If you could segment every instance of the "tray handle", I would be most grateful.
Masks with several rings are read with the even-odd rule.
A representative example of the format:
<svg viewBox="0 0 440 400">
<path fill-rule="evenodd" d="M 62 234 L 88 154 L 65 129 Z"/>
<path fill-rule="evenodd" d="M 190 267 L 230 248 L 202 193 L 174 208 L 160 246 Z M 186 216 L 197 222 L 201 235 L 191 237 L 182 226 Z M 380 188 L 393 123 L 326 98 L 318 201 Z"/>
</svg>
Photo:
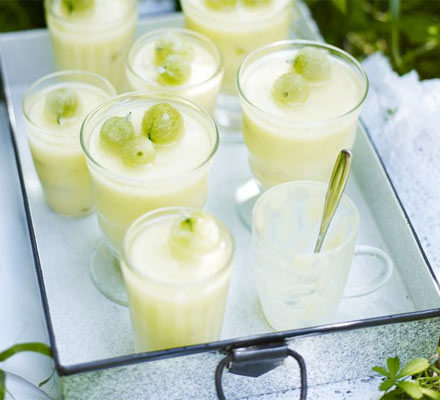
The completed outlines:
<svg viewBox="0 0 440 400">
<path fill-rule="evenodd" d="M 262 345 L 231 349 L 225 357 L 221 360 L 217 366 L 215 374 L 215 384 L 217 396 L 219 400 L 226 400 L 222 384 L 223 369 L 227 368 L 229 373 L 256 378 L 281 365 L 286 358 L 290 356 L 296 360 L 300 369 L 300 378 L 301 382 L 300 395 L 300 400 L 306 400 L 307 394 L 307 374 L 305 361 L 301 355 L 288 347 L 287 343 L 274 343 L 267 345 Z"/>
</svg>

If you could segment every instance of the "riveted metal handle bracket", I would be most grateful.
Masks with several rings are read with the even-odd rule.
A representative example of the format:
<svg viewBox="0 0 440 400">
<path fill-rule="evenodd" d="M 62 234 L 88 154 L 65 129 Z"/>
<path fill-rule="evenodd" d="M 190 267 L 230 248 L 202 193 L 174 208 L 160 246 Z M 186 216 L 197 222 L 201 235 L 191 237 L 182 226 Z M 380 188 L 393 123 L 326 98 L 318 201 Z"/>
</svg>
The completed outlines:
<svg viewBox="0 0 440 400">
<path fill-rule="evenodd" d="M 301 355 L 291 349 L 284 343 L 274 343 L 266 345 L 260 345 L 241 348 L 237 348 L 231 349 L 228 353 L 219 363 L 216 369 L 215 378 L 215 383 L 217 395 L 220 400 L 226 400 L 222 385 L 222 377 L 224 369 L 227 368 L 229 373 L 256 378 L 276 368 L 282 364 L 287 357 L 292 356 L 297 362 L 300 369 L 301 383 L 300 400 L 305 400 L 307 395 L 307 378 L 305 362 Z"/>
</svg>

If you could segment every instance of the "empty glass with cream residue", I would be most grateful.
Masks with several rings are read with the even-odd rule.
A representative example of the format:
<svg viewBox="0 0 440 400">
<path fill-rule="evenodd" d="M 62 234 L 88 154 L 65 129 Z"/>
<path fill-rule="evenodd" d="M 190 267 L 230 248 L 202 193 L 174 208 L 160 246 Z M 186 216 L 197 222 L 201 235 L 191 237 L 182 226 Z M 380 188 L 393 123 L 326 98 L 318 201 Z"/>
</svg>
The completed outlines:
<svg viewBox="0 0 440 400">
<path fill-rule="evenodd" d="M 354 246 L 359 226 L 359 214 L 352 201 L 344 195 L 326 236 L 321 252 L 313 253 L 318 234 L 327 186 L 316 182 L 299 181 L 279 185 L 267 191 L 258 199 L 253 212 L 253 242 L 255 257 L 255 268 L 259 295 L 264 313 L 271 326 L 277 330 L 296 329 L 325 324 L 333 321 L 337 307 L 343 295 L 352 262 L 354 256 L 371 256 L 383 265 L 380 273 L 362 286 L 349 288 L 349 296 L 362 296 L 377 290 L 390 278 L 392 271 L 392 262 L 388 255 L 381 250 L 368 246 Z"/>
</svg>

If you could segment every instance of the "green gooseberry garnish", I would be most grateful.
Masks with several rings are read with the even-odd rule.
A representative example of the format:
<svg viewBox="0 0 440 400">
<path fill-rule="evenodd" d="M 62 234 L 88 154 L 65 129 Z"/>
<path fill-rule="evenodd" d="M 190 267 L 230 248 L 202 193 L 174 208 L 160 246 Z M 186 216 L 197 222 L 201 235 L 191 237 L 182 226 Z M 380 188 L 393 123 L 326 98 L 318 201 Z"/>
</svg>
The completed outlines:
<svg viewBox="0 0 440 400">
<path fill-rule="evenodd" d="M 240 0 L 244 3 L 243 4 L 249 7 L 253 7 L 265 5 L 270 3 L 273 0 Z"/>
<path fill-rule="evenodd" d="M 77 112 L 79 104 L 79 100 L 78 95 L 75 90 L 67 87 L 58 88 L 51 91 L 47 93 L 46 99 L 45 106 L 44 110 L 46 115 L 49 119 L 55 120 L 59 125 L 63 119 L 73 118 Z"/>
<path fill-rule="evenodd" d="M 191 72 L 191 64 L 184 58 L 178 55 L 169 55 L 161 66 L 157 68 L 158 70 L 159 81 L 163 84 L 170 85 L 178 85 L 184 83 L 188 78 Z"/>
<path fill-rule="evenodd" d="M 212 252 L 219 245 L 220 239 L 220 230 L 216 221 L 211 215 L 202 211 L 195 211 L 187 217 L 179 218 L 173 225 L 170 232 L 169 242 L 173 255 L 178 259 L 185 259 L 206 254 Z"/>
<path fill-rule="evenodd" d="M 104 122 L 100 130 L 100 140 L 101 144 L 108 148 L 112 150 L 120 150 L 124 143 L 134 138 L 135 137 L 135 133 L 132 121 L 130 119 L 130 113 L 125 117 L 115 116 L 108 119 Z"/>
<path fill-rule="evenodd" d="M 158 103 L 149 108 L 145 113 L 142 122 L 142 133 L 155 144 L 160 145 L 169 145 L 178 141 L 183 133 L 183 127 L 184 125 L 183 118 L 179 111 L 167 103 Z"/>
<path fill-rule="evenodd" d="M 169 55 L 179 55 L 188 62 L 192 60 L 193 56 L 193 48 L 191 44 L 182 34 L 174 33 L 167 33 L 162 35 L 161 35 L 155 44 L 155 61 L 156 65 L 161 66 Z"/>
<path fill-rule="evenodd" d="M 95 2 L 95 0 L 62 0 L 62 3 L 69 13 L 86 11 L 86 10 L 90 9 L 94 6 Z"/>
<path fill-rule="evenodd" d="M 330 63 L 327 55 L 325 51 L 309 46 L 299 50 L 293 61 L 292 66 L 293 70 L 300 75 L 306 80 L 312 83 L 321 83 L 326 81 L 330 78 L 331 70 Z"/>
<path fill-rule="evenodd" d="M 212 9 L 219 10 L 227 8 L 236 6 L 237 2 L 237 0 L 205 0 L 205 4 L 210 8 Z"/>
<path fill-rule="evenodd" d="M 125 163 L 130 166 L 140 166 L 149 164 L 153 162 L 155 158 L 155 149 L 153 143 L 149 139 L 142 135 L 130 139 L 123 144 L 121 148 L 121 157 L 124 162 Z"/>
<path fill-rule="evenodd" d="M 275 80 L 273 87 L 272 94 L 276 102 L 283 104 L 296 103 L 304 103 L 309 95 L 309 90 L 308 86 L 306 82 L 302 76 L 296 73 L 290 72 L 282 75 Z"/>
</svg>

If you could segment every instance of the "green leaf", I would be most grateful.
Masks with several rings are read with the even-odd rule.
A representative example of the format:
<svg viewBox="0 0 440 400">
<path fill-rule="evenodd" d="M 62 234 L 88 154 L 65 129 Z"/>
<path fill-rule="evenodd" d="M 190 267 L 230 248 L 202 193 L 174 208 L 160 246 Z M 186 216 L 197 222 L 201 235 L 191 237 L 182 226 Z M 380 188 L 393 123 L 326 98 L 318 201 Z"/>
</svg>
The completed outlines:
<svg viewBox="0 0 440 400">
<path fill-rule="evenodd" d="M 6 379 L 5 378 L 5 374 L 3 370 L 1 368 L 0 371 L 0 400 L 4 400 L 6 393 L 6 387 L 5 383 Z"/>
<path fill-rule="evenodd" d="M 390 375 L 387 370 L 382 367 L 378 366 L 376 366 L 372 368 L 372 370 L 388 378 L 390 377 Z"/>
<path fill-rule="evenodd" d="M 433 16 L 429 15 L 428 13 L 424 14 L 418 13 L 412 13 L 410 14 L 401 16 L 401 20 L 399 24 L 399 28 L 407 39 L 409 41 L 413 44 L 422 44 L 431 38 L 436 37 L 435 33 L 435 29 L 438 23 Z"/>
<path fill-rule="evenodd" d="M 433 389 L 426 388 L 422 388 L 422 392 L 423 394 L 431 399 L 436 400 L 440 400 L 440 392 L 432 390 Z"/>
<path fill-rule="evenodd" d="M 395 380 L 393 379 L 385 379 L 379 386 L 379 390 L 383 391 L 387 391 L 388 390 L 395 384 Z"/>
<path fill-rule="evenodd" d="M 43 343 L 37 342 L 32 342 L 28 343 L 17 344 L 7 349 L 0 353 L 0 362 L 2 362 L 14 355 L 21 352 L 34 352 L 42 354 L 52 358 L 52 353 L 50 347 Z"/>
<path fill-rule="evenodd" d="M 397 386 L 410 396 L 413 399 L 421 399 L 423 396 L 422 388 L 415 382 L 413 381 L 404 381 L 398 383 Z"/>
<path fill-rule="evenodd" d="M 342 12 L 344 14 L 346 14 L 347 10 L 347 4 L 346 0 L 332 0 L 332 2 L 336 8 Z"/>
<path fill-rule="evenodd" d="M 412 360 L 405 365 L 400 372 L 398 376 L 398 378 L 406 376 L 411 376 L 422 372 L 426 370 L 429 366 L 429 361 L 424 358 L 417 358 Z"/>
<path fill-rule="evenodd" d="M 387 364 L 390 375 L 391 376 L 396 376 L 400 368 L 400 361 L 398 357 L 393 357 L 395 358 L 388 358 L 387 360 Z"/>
<path fill-rule="evenodd" d="M 46 384 L 46 383 L 50 381 L 50 380 L 53 376 L 55 372 L 55 369 L 53 369 L 52 373 L 44 380 L 38 384 L 39 389 L 40 388 Z"/>
<path fill-rule="evenodd" d="M 384 394 L 380 399 L 381 400 L 402 400 L 402 397 L 405 396 L 401 389 L 395 389 L 391 391 Z"/>
</svg>

